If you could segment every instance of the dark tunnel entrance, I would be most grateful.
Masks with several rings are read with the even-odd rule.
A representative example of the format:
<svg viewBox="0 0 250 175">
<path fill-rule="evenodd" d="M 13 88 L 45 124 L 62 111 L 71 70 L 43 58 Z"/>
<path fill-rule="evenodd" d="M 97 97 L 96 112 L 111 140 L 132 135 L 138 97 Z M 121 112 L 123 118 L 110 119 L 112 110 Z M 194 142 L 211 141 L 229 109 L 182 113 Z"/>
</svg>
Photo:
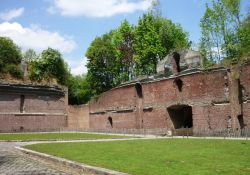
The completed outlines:
<svg viewBox="0 0 250 175">
<path fill-rule="evenodd" d="M 112 117 L 108 117 L 108 121 L 110 129 L 111 128 L 113 128 L 113 122 Z"/>
<path fill-rule="evenodd" d="M 172 121 L 175 129 L 186 128 L 192 128 L 193 126 L 192 109 L 192 107 L 187 105 L 173 105 L 175 106 L 168 107 L 167 110 Z"/>
</svg>

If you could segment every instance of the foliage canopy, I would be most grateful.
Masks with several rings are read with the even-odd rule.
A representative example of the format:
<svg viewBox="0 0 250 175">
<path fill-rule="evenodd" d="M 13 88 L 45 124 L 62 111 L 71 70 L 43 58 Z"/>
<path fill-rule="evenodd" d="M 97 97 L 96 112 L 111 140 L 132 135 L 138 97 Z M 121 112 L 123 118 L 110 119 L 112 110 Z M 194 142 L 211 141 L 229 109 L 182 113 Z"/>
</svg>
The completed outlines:
<svg viewBox="0 0 250 175">
<path fill-rule="evenodd" d="M 22 73 L 20 69 L 20 65 L 22 58 L 21 50 L 20 49 L 10 38 L 6 37 L 0 37 L 0 73 L 9 74 L 14 77 L 18 78 L 22 78 Z"/>
<path fill-rule="evenodd" d="M 126 20 L 123 21 L 119 27 L 101 36 L 94 39 L 88 49 L 86 55 L 88 59 L 87 67 L 88 69 L 87 79 L 90 84 L 93 95 L 97 95 L 133 78 L 142 75 L 150 75 L 156 73 L 156 66 L 159 60 L 163 59 L 171 50 L 189 47 L 187 32 L 184 32 L 180 25 L 176 24 L 161 16 L 154 15 L 154 14 L 150 12 L 143 15 L 139 20 L 136 26 L 132 25 Z"/>
</svg>

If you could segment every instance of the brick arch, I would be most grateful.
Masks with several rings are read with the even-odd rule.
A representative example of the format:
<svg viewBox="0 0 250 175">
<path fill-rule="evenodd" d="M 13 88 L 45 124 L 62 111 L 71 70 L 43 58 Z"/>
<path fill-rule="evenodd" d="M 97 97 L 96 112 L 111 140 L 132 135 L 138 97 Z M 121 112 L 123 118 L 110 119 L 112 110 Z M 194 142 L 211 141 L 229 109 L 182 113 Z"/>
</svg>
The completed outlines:
<svg viewBox="0 0 250 175">
<path fill-rule="evenodd" d="M 175 129 L 186 128 L 192 128 L 193 126 L 193 120 L 192 107 L 188 105 L 184 104 L 179 104 L 177 105 L 172 105 L 167 108 L 167 111 L 169 115 Z"/>
</svg>

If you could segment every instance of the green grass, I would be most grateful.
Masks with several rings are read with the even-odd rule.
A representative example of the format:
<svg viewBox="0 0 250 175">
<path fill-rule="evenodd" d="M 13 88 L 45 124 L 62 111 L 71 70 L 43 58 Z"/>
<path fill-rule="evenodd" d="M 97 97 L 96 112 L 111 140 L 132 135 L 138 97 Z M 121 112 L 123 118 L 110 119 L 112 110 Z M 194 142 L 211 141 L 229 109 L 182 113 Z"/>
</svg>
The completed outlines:
<svg viewBox="0 0 250 175">
<path fill-rule="evenodd" d="M 161 175 L 165 174 L 170 175 L 191 175 L 196 174 L 201 175 L 222 174 L 231 175 L 250 174 L 250 141 L 218 140 L 179 139 L 159 139 L 155 140 L 142 140 L 106 142 L 64 143 L 38 144 L 25 146 L 26 148 L 45 153 L 92 165 L 138 175 Z"/>
<path fill-rule="evenodd" d="M 86 139 L 99 139 L 118 138 L 125 138 L 122 136 L 107 135 L 101 134 L 77 133 L 71 132 L 73 133 L 55 133 L 51 132 L 53 133 L 20 133 L 0 134 L 0 141 L 17 141 L 15 140 L 22 141 L 43 140 L 69 140 Z"/>
</svg>

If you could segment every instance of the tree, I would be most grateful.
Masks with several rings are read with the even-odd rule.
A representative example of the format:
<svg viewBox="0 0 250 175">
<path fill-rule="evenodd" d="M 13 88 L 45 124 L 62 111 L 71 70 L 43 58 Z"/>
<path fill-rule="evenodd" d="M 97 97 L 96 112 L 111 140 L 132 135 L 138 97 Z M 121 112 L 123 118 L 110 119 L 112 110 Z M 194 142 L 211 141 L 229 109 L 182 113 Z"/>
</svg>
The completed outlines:
<svg viewBox="0 0 250 175">
<path fill-rule="evenodd" d="M 135 53 L 135 58 L 137 75 L 148 75 L 156 73 L 156 66 L 159 60 L 163 59 L 163 57 L 167 55 L 171 50 L 189 47 L 188 40 L 188 36 L 186 32 L 184 32 L 180 25 L 172 23 L 171 21 L 161 16 L 155 16 L 151 13 L 148 13 L 143 15 L 143 17 L 139 21 L 135 31 L 134 47 Z"/>
<path fill-rule="evenodd" d="M 86 104 L 90 99 L 92 95 L 91 92 L 90 87 L 85 75 L 81 75 L 75 76 L 70 75 L 68 80 L 67 87 L 68 85 L 68 90 L 69 104 L 73 105 L 78 104 L 76 105 L 82 104 Z"/>
<path fill-rule="evenodd" d="M 130 25 L 127 20 L 124 20 L 118 28 L 100 37 L 95 38 L 88 49 L 86 55 L 88 59 L 87 67 L 88 69 L 87 80 L 90 84 L 92 90 L 92 94 L 96 95 L 108 90 L 113 87 L 118 85 L 122 82 L 130 80 L 136 76 L 141 75 L 148 75 L 156 73 L 156 66 L 159 60 L 160 60 L 172 50 L 182 48 L 188 47 L 187 33 L 182 30 L 181 26 L 173 23 L 169 20 L 160 16 L 154 16 L 153 12 L 145 14 L 140 19 L 137 26 Z"/>
<path fill-rule="evenodd" d="M 28 63 L 29 63 L 37 59 L 38 59 L 38 55 L 36 53 L 33 49 L 28 49 L 23 55 L 23 60 Z"/>
<path fill-rule="evenodd" d="M 134 45 L 135 53 L 136 71 L 137 75 L 148 75 L 156 73 L 156 66 L 158 62 L 164 55 L 164 49 L 161 42 L 160 36 L 156 29 L 155 24 L 155 18 L 152 14 L 148 13 L 149 14 L 144 14 L 142 18 L 139 21 L 135 31 L 135 43 Z"/>
<path fill-rule="evenodd" d="M 242 23 L 242 24 L 239 29 L 238 34 L 240 40 L 239 49 L 239 55 L 243 57 L 246 56 L 250 56 L 250 14 L 248 14 L 248 15 L 244 20 Z"/>
<path fill-rule="evenodd" d="M 241 40 L 239 36 L 238 32 L 241 27 L 241 23 L 240 4 L 240 0 L 213 0 L 211 6 L 206 5 L 206 10 L 204 15 L 201 20 L 200 24 L 202 31 L 202 36 L 200 42 L 200 49 L 204 58 L 205 62 L 219 62 L 223 59 L 229 59 L 236 58 L 240 56 L 240 44 Z"/>
<path fill-rule="evenodd" d="M 15 77 L 18 78 L 22 78 L 22 73 L 19 65 L 21 62 L 22 57 L 20 48 L 9 38 L 5 37 L 0 37 L 0 72 L 3 73 L 10 74 Z"/>
<path fill-rule="evenodd" d="M 179 24 L 175 24 L 170 20 L 167 19 L 163 17 L 157 17 L 156 20 L 156 28 L 159 33 L 162 45 L 164 48 L 164 55 L 168 54 L 173 50 L 178 49 L 189 48 L 190 46 L 189 44 L 188 33 L 185 32 Z"/>
<path fill-rule="evenodd" d="M 59 84 L 64 85 L 67 83 L 67 78 L 69 74 L 69 72 L 60 52 L 54 49 L 50 48 L 48 48 L 41 53 L 41 57 L 37 60 L 31 62 L 29 76 L 30 74 L 30 79 L 34 81 L 43 81 L 41 80 L 51 81 L 52 79 L 56 79 Z"/>
<path fill-rule="evenodd" d="M 0 37 L 0 61 L 4 64 L 20 64 L 22 57 L 21 51 L 20 49 L 10 38 L 6 37 Z"/>
<path fill-rule="evenodd" d="M 134 63 L 133 56 L 134 52 L 133 48 L 134 36 L 134 27 L 129 24 L 127 20 L 124 20 L 118 28 L 119 29 L 114 30 L 113 33 L 112 40 L 116 50 L 116 60 L 117 74 L 118 74 L 115 78 L 115 84 L 119 84 L 122 82 L 126 81 L 131 80 L 134 75 L 133 68 Z"/>
<path fill-rule="evenodd" d="M 90 85 L 93 95 L 96 95 L 108 90 L 114 86 L 114 79 L 116 75 L 117 77 L 116 70 L 116 51 L 114 45 L 112 45 L 111 41 L 112 37 L 112 33 L 110 31 L 110 33 L 103 35 L 105 36 L 95 38 L 93 42 L 91 44 L 87 51 L 86 56 L 88 59 L 87 67 L 88 69 L 87 79 L 90 84 Z"/>
</svg>

